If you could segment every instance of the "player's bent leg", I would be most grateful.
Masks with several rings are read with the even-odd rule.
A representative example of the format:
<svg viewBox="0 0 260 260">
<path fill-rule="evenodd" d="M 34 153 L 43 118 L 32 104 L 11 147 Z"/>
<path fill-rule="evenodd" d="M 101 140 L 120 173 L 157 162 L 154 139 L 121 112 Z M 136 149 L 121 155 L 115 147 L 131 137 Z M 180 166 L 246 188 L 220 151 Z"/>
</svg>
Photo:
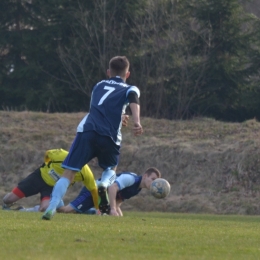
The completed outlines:
<svg viewBox="0 0 260 260">
<path fill-rule="evenodd" d="M 44 212 L 48 207 L 49 206 L 50 198 L 46 199 L 48 198 L 45 198 L 42 200 L 41 201 L 39 209 L 40 212 Z"/>
<path fill-rule="evenodd" d="M 115 171 L 110 169 L 106 169 L 108 170 L 103 171 L 100 183 L 98 185 L 98 193 L 100 198 L 99 209 L 102 214 L 109 214 L 110 212 L 110 207 L 108 195 L 107 191 L 107 187 L 109 186 L 115 181 L 116 175 Z"/>
<path fill-rule="evenodd" d="M 75 176 L 75 175 L 77 172 L 76 170 L 66 169 L 65 169 L 63 174 L 61 178 L 66 178 L 71 182 L 72 182 Z"/>
<path fill-rule="evenodd" d="M 103 171 L 102 174 L 100 182 L 98 186 L 102 186 L 107 188 L 109 186 L 114 183 L 114 182 L 116 178 L 116 173 L 114 169 L 107 169 Z"/>
<path fill-rule="evenodd" d="M 100 198 L 99 209 L 100 210 L 102 214 L 109 214 L 110 212 L 110 207 L 108 195 L 107 191 L 107 187 L 114 183 L 116 176 L 115 170 L 111 169 L 106 169 L 108 170 L 103 171 L 100 183 L 98 185 L 98 193 Z"/>
<path fill-rule="evenodd" d="M 50 202 L 48 207 L 42 217 L 42 219 L 46 220 L 50 220 L 56 212 L 56 209 L 58 205 L 62 199 L 66 192 L 69 185 L 71 181 L 74 177 L 76 172 L 66 169 L 63 175 L 54 186 Z"/>
<path fill-rule="evenodd" d="M 12 204 L 20 199 L 20 197 L 19 197 L 15 194 L 11 192 L 7 194 L 6 194 L 3 199 L 3 202 L 6 204 Z"/>
<path fill-rule="evenodd" d="M 4 210 L 11 210 L 11 206 L 17 201 L 22 197 L 20 197 L 18 196 L 12 192 L 11 192 L 7 194 L 6 194 L 3 199 L 3 203 L 2 208 Z"/>
</svg>

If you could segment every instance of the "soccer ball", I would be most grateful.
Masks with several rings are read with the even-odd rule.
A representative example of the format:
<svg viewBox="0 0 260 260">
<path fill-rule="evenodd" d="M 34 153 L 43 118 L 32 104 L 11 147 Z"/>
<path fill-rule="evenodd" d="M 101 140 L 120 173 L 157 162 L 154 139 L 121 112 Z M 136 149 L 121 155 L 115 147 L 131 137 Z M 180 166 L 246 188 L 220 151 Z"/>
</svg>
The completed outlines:
<svg viewBox="0 0 260 260">
<path fill-rule="evenodd" d="M 156 198 L 161 199 L 166 197 L 170 193 L 171 187 L 168 181 L 162 178 L 156 178 L 151 184 L 150 189 L 150 193 Z"/>
</svg>

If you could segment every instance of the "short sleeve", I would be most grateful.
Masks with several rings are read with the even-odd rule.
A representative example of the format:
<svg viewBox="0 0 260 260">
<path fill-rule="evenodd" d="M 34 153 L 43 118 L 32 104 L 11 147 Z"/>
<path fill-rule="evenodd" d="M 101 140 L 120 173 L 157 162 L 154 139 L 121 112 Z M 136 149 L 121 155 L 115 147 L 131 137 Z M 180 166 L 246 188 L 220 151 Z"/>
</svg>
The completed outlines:
<svg viewBox="0 0 260 260">
<path fill-rule="evenodd" d="M 127 97 L 130 92 L 135 92 L 137 95 L 139 99 L 140 97 L 140 91 L 136 86 L 132 86 L 127 90 L 126 95 Z"/>
<path fill-rule="evenodd" d="M 135 180 L 135 177 L 133 175 L 129 174 L 123 174 L 118 177 L 117 177 L 115 182 L 118 184 L 119 190 L 121 190 L 134 184 Z"/>
</svg>

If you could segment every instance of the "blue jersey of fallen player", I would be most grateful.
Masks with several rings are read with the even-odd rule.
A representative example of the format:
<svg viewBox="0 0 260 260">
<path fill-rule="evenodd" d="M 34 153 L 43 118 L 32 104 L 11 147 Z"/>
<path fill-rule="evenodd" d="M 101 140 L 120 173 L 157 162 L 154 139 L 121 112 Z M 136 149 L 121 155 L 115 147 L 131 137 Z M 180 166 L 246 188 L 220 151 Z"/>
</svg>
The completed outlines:
<svg viewBox="0 0 260 260">
<path fill-rule="evenodd" d="M 116 199 L 119 199 L 123 201 L 126 199 L 129 199 L 134 196 L 138 194 L 141 190 L 141 188 L 139 188 L 142 178 L 142 176 L 139 176 L 134 173 L 128 172 L 124 172 L 117 174 L 117 176 L 115 182 L 118 186 L 119 187 L 119 191 L 117 192 Z"/>
<path fill-rule="evenodd" d="M 138 194 L 141 190 L 140 185 L 142 178 L 142 176 L 139 176 L 134 173 L 128 172 L 124 172 L 117 174 L 117 177 L 115 181 L 119 187 L 119 191 L 117 192 L 116 199 L 123 201 L 132 197 Z M 77 212 L 81 213 L 85 213 L 94 206 L 92 196 L 88 189 L 84 186 L 77 197 L 73 201 L 69 203 L 72 208 Z M 100 179 L 96 181 L 98 182 L 97 183 L 101 180 Z"/>
<path fill-rule="evenodd" d="M 125 112 L 126 107 L 129 103 L 128 96 L 130 92 L 135 92 L 139 99 L 140 93 L 139 89 L 135 86 L 131 86 L 125 83 L 119 76 L 113 77 L 107 80 L 103 80 L 95 85 L 93 89 L 91 98 L 90 107 L 90 111 L 83 119 L 80 123 L 77 129 L 77 132 L 80 132 L 93 130 L 97 132 L 98 134 L 112 137 L 113 141 L 118 145 L 120 145 L 122 139 L 121 134 L 121 128 L 122 124 L 121 119 L 122 114 Z"/>
</svg>

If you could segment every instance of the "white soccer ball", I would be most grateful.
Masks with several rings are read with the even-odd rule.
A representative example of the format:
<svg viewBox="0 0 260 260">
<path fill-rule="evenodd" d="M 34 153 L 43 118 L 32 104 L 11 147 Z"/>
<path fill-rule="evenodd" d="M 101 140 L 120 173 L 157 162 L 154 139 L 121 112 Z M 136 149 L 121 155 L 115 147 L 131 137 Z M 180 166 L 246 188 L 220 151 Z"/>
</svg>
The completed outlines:
<svg viewBox="0 0 260 260">
<path fill-rule="evenodd" d="M 162 178 L 156 178 L 151 184 L 150 189 L 150 193 L 156 198 L 160 199 L 164 198 L 169 195 L 171 188 L 171 187 L 168 181 Z"/>
</svg>

